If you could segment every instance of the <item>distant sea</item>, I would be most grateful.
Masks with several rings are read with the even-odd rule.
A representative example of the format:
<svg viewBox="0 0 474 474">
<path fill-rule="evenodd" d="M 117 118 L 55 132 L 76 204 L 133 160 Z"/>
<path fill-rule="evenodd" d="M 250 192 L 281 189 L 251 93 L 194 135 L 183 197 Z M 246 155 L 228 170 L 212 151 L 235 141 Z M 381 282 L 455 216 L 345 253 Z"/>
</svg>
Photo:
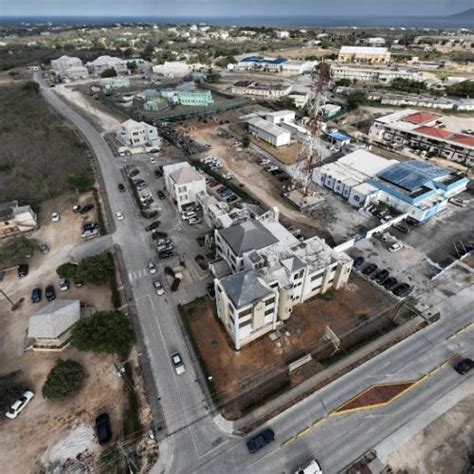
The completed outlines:
<svg viewBox="0 0 474 474">
<path fill-rule="evenodd" d="M 168 24 L 189 24 L 204 23 L 209 25 L 236 26 L 299 27 L 336 27 L 397 28 L 401 27 L 410 28 L 452 29 L 467 28 L 473 28 L 472 17 L 459 18 L 455 17 L 361 17 L 354 16 L 350 17 L 329 17 L 307 16 L 301 17 L 295 16 L 293 17 L 167 17 L 0 17 L 0 23 L 7 24 L 29 23 L 34 24 L 43 23 L 83 25 L 98 24 L 102 25 L 118 23 L 145 23 Z"/>
</svg>

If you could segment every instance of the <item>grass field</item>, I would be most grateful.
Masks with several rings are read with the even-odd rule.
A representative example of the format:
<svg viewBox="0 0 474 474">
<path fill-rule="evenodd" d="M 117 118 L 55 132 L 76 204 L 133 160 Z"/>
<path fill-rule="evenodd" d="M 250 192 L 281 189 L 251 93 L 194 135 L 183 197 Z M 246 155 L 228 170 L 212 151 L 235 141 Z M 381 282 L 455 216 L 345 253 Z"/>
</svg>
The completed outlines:
<svg viewBox="0 0 474 474">
<path fill-rule="evenodd" d="M 22 203 L 38 204 L 44 200 L 56 197 L 71 188 L 68 184 L 68 177 L 73 176 L 93 177 L 89 162 L 90 152 L 78 134 L 50 109 L 39 92 L 25 90 L 22 83 L 0 85 L 0 101 L 2 112 L 0 116 L 0 202 L 18 200 Z"/>
</svg>

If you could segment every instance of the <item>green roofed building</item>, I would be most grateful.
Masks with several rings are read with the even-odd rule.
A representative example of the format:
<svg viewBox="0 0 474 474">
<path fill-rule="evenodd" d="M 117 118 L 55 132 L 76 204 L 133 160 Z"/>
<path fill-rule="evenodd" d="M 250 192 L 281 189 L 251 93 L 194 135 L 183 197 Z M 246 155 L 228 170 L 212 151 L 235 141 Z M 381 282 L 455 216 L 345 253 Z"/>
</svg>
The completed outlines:
<svg viewBox="0 0 474 474">
<path fill-rule="evenodd" d="M 143 108 L 146 111 L 151 111 L 155 112 L 160 111 L 168 107 L 168 102 L 160 97 L 156 97 L 145 102 L 144 101 Z"/>
<path fill-rule="evenodd" d="M 207 106 L 214 103 L 214 99 L 213 99 L 211 91 L 207 90 L 208 91 L 202 91 L 180 92 L 178 94 L 178 99 L 179 103 L 183 105 L 194 106 Z"/>
</svg>

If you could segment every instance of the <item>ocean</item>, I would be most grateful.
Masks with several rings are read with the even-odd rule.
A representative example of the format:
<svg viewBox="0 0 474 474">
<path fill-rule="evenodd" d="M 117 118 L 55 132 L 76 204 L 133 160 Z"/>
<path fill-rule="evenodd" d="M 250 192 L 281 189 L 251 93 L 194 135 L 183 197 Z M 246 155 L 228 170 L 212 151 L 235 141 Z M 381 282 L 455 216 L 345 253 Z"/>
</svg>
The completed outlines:
<svg viewBox="0 0 474 474">
<path fill-rule="evenodd" d="M 204 23 L 209 25 L 238 26 L 295 27 L 346 27 L 385 28 L 419 28 L 446 29 L 473 28 L 472 17 L 387 17 L 371 17 L 363 16 L 342 17 L 297 16 L 291 17 L 153 17 L 149 17 L 0 17 L 0 23 L 7 24 L 16 23 L 43 23 L 84 25 L 89 24 L 142 23 L 171 24 L 187 24 Z"/>
</svg>

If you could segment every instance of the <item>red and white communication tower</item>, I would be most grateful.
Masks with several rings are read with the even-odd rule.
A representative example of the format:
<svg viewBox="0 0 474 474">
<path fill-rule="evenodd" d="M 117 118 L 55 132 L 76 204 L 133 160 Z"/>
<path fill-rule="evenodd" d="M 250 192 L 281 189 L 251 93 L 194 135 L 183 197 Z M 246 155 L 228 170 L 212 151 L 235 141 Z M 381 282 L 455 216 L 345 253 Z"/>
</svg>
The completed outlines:
<svg viewBox="0 0 474 474">
<path fill-rule="evenodd" d="M 330 78 L 329 64 L 321 62 L 313 71 L 313 78 L 312 89 L 308 103 L 308 110 L 309 120 L 307 124 L 308 133 L 301 146 L 299 154 L 301 158 L 299 169 L 295 175 L 295 183 L 298 187 L 302 187 L 303 196 L 308 196 L 312 179 L 312 174 L 315 167 L 321 163 L 322 156 L 318 140 L 320 136 L 323 112 L 321 108 L 324 104 L 326 100 L 326 94 L 329 86 Z"/>
</svg>

